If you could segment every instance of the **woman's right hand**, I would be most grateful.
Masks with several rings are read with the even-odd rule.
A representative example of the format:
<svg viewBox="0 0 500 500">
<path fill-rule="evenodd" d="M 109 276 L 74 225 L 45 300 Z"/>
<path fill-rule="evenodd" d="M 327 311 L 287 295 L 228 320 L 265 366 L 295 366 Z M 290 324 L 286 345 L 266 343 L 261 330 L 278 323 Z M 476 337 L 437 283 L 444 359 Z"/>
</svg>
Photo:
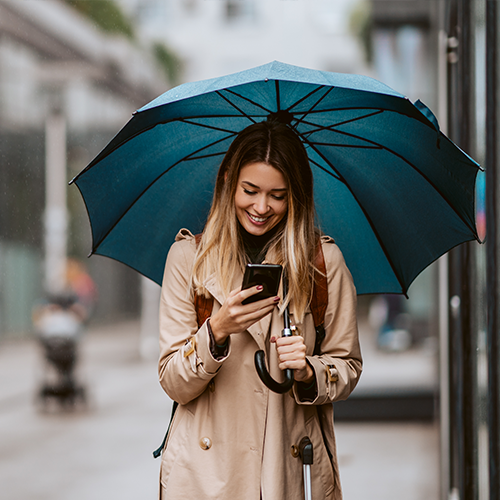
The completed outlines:
<svg viewBox="0 0 500 500">
<path fill-rule="evenodd" d="M 216 343 L 222 345 L 230 334 L 235 334 L 244 332 L 249 327 L 267 315 L 275 308 L 279 301 L 279 297 L 272 297 L 244 305 L 242 302 L 249 297 L 261 291 L 263 287 L 259 285 L 245 290 L 235 289 L 230 293 L 219 311 L 210 317 L 210 325 Z"/>
</svg>

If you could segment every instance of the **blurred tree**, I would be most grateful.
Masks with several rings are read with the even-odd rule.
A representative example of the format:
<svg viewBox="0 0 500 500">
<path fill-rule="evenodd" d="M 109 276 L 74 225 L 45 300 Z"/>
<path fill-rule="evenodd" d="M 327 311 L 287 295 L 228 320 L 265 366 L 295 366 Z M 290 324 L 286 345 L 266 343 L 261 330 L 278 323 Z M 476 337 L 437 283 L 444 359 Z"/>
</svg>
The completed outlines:
<svg viewBox="0 0 500 500">
<path fill-rule="evenodd" d="M 350 28 L 352 33 L 360 40 L 365 52 L 366 62 L 371 63 L 373 52 L 372 47 L 371 30 L 372 26 L 371 19 L 371 9 L 369 1 L 365 0 L 360 0 L 354 7 L 351 13 L 350 20 Z"/>
<path fill-rule="evenodd" d="M 182 62 L 176 54 L 164 44 L 160 42 L 156 42 L 153 47 L 153 51 L 155 58 L 169 80 L 170 83 L 174 85 L 178 84 L 182 70 Z"/>
<path fill-rule="evenodd" d="M 119 6 L 112 0 L 63 0 L 68 4 L 96 23 L 100 28 L 109 33 L 120 34 L 124 35 L 130 39 L 134 39 L 134 31 L 131 23 L 124 14 Z"/>
</svg>

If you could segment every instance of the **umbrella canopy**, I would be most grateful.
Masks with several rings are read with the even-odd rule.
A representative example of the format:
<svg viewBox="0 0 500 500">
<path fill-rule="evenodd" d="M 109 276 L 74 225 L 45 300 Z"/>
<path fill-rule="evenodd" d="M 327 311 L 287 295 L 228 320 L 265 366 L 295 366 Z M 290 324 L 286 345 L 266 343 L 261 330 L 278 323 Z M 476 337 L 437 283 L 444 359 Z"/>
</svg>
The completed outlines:
<svg viewBox="0 0 500 500">
<path fill-rule="evenodd" d="M 266 65 L 224 77 L 181 85 L 167 92 L 134 113 L 133 117 L 96 158 L 74 180 L 85 201 L 92 228 L 92 253 L 108 256 L 126 264 L 160 284 L 166 256 L 178 230 L 185 226 L 195 232 L 202 231 L 211 202 L 217 170 L 224 155 L 236 134 L 249 125 L 273 116 L 292 127 L 299 136 L 307 150 L 314 176 L 315 202 L 319 227 L 334 238 L 343 253 L 359 294 L 376 293 L 406 293 L 410 284 L 421 271 L 443 254 L 460 243 L 478 238 L 475 225 L 474 202 L 475 181 L 479 166 L 440 132 L 436 117 L 418 100 L 414 105 L 406 98 L 378 81 L 367 77 L 318 71 L 273 62 Z"/>
</svg>

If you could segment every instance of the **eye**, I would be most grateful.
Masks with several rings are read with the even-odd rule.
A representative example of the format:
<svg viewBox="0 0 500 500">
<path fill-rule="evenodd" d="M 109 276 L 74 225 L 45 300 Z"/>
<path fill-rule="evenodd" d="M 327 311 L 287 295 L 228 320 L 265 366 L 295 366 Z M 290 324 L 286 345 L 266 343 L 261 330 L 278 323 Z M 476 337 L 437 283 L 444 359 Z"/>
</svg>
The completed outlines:
<svg viewBox="0 0 500 500">
<path fill-rule="evenodd" d="M 272 199 L 273 198 L 278 201 L 281 201 L 285 199 L 285 195 L 272 195 Z"/>
<path fill-rule="evenodd" d="M 253 191 L 243 188 L 244 193 L 250 195 L 256 194 L 255 193 L 255 191 Z"/>
</svg>

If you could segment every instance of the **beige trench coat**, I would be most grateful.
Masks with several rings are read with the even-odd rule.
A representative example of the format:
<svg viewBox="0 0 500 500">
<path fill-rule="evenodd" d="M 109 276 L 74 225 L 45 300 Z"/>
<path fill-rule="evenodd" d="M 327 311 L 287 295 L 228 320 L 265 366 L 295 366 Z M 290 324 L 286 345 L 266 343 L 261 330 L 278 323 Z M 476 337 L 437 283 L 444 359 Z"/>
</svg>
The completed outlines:
<svg viewBox="0 0 500 500">
<path fill-rule="evenodd" d="M 269 391 L 259 379 L 254 366 L 254 353 L 259 349 L 266 350 L 271 376 L 281 381 L 275 346 L 268 341 L 271 336 L 280 336 L 284 323 L 276 310 L 241 334 L 231 335 L 229 353 L 224 359 L 217 361 L 211 356 L 206 323 L 198 330 L 193 295 L 189 290 L 189 282 L 196 246 L 193 235 L 188 230 L 181 230 L 167 257 L 161 297 L 159 380 L 166 393 L 179 404 L 163 451 L 160 478 L 160 498 L 164 500 L 197 499 L 232 500 L 303 500 L 302 462 L 291 454 L 291 448 L 307 435 L 313 443 L 315 464 L 311 467 L 313 499 L 338 500 L 342 499 L 333 425 L 333 401 L 346 399 L 354 388 L 359 378 L 362 366 L 356 319 L 356 295 L 352 279 L 340 251 L 331 238 L 323 237 L 322 242 L 327 272 L 329 303 L 325 316 L 326 335 L 320 356 L 312 356 L 315 339 L 315 329 L 311 313 L 307 311 L 303 324 L 296 324 L 306 343 L 307 357 L 315 372 L 318 396 L 311 402 L 300 401 L 296 388 L 283 396 Z M 215 299 L 213 313 L 217 312 L 224 300 L 215 275 L 206 282 L 206 286 Z M 330 461 L 322 436 L 317 409 L 320 404 L 324 434 L 332 457 Z M 241 284 L 242 274 L 234 277 L 233 289 Z"/>
</svg>

